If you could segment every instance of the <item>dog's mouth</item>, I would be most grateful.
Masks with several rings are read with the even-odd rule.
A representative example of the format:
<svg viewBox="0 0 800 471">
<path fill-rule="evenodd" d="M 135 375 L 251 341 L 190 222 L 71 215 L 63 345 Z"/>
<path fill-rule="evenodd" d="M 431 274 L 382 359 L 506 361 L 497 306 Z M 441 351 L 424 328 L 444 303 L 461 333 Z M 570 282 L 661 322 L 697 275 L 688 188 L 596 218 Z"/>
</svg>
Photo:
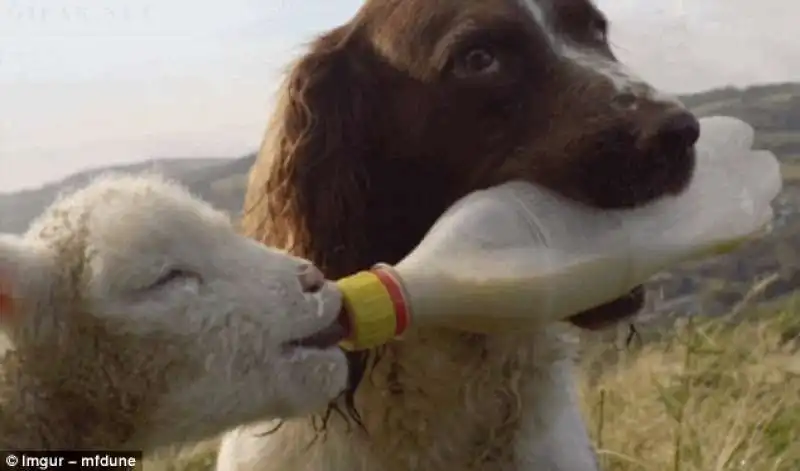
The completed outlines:
<svg viewBox="0 0 800 471">
<path fill-rule="evenodd" d="M 581 175 L 578 185 L 590 205 L 605 209 L 628 208 L 639 206 L 666 195 L 677 195 L 687 187 L 694 172 L 696 153 L 694 145 L 680 143 L 655 149 L 643 150 L 637 144 L 635 137 L 626 132 L 620 132 L 611 138 L 607 137 L 589 148 L 581 168 Z"/>
<path fill-rule="evenodd" d="M 336 346 L 341 342 L 346 339 L 348 333 L 347 326 L 337 319 L 333 323 L 311 335 L 290 341 L 286 344 L 291 347 L 295 347 L 321 349 L 328 349 Z"/>
<path fill-rule="evenodd" d="M 601 330 L 625 320 L 633 317 L 640 311 L 644 303 L 644 297 L 645 291 L 643 287 L 639 286 L 626 295 L 603 305 L 597 307 L 572 316 L 567 320 L 572 324 L 583 329 L 593 331 Z"/>
</svg>

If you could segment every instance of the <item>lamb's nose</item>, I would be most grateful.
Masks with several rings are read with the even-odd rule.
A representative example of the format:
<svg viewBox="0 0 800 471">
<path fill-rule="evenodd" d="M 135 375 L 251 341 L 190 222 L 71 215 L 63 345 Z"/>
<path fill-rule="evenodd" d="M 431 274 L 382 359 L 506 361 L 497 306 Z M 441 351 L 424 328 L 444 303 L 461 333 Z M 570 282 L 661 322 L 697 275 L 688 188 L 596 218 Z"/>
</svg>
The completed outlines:
<svg viewBox="0 0 800 471">
<path fill-rule="evenodd" d="M 685 149 L 694 145 L 698 140 L 700 133 L 700 125 L 698 119 L 691 113 L 687 111 L 682 111 L 667 118 L 660 126 L 655 134 L 656 145 L 659 149 L 668 152 L 672 150 Z"/>
<path fill-rule="evenodd" d="M 297 275 L 302 289 L 305 292 L 313 293 L 320 290 L 323 286 L 326 280 L 322 272 L 314 265 L 310 263 L 304 263 L 299 266 Z"/>
</svg>

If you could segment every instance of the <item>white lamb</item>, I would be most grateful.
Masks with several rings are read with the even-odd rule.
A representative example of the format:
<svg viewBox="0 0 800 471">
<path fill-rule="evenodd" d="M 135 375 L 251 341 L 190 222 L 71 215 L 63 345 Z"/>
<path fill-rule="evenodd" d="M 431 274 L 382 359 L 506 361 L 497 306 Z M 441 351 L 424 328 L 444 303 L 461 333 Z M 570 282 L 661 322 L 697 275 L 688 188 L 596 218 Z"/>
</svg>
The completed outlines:
<svg viewBox="0 0 800 471">
<path fill-rule="evenodd" d="M 336 319 L 341 300 L 335 288 L 309 262 L 278 252 L 238 235 L 228 218 L 175 184 L 154 176 L 107 176 L 53 204 L 23 236 L 0 235 L 0 325 L 12 344 L 0 364 L 0 449 L 152 449 L 209 438 L 235 426 L 261 419 L 305 414 L 325 406 L 345 388 L 348 377 L 347 361 L 337 346 Z"/>
</svg>

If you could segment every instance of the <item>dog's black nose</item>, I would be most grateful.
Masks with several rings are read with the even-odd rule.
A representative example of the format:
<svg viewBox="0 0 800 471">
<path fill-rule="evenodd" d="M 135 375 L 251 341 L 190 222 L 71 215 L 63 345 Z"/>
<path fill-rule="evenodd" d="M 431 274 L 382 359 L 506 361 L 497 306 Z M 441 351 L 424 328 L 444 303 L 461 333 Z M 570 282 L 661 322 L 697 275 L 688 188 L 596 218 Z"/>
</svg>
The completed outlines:
<svg viewBox="0 0 800 471">
<path fill-rule="evenodd" d="M 655 137 L 657 142 L 657 146 L 665 151 L 676 149 L 684 149 L 693 146 L 698 140 L 700 133 L 700 125 L 698 119 L 691 113 L 687 111 L 682 111 L 667 118 L 658 129 Z"/>
</svg>

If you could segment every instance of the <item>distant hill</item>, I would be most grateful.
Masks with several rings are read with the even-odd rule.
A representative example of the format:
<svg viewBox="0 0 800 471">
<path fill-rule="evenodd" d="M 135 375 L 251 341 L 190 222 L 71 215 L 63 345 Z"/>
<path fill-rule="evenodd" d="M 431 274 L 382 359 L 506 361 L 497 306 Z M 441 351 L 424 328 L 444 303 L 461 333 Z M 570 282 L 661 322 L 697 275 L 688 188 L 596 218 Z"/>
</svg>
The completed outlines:
<svg viewBox="0 0 800 471">
<path fill-rule="evenodd" d="M 700 116 L 725 115 L 739 117 L 756 128 L 756 146 L 774 151 L 782 162 L 785 188 L 775 204 L 777 216 L 774 233 L 734 254 L 686 266 L 658 276 L 651 284 L 651 291 L 661 297 L 652 308 L 657 311 L 669 310 L 684 313 L 704 312 L 713 314 L 727 310 L 738 303 L 755 280 L 776 273 L 780 275 L 779 279 L 767 287 L 762 298 L 778 297 L 795 290 L 800 283 L 800 83 L 783 83 L 742 88 L 723 88 L 686 96 L 681 99 Z M 237 215 L 240 211 L 247 179 L 247 172 L 254 161 L 254 154 L 234 159 L 159 159 L 132 165 L 96 169 L 79 173 L 36 189 L 0 196 L 0 231 L 19 232 L 60 192 L 83 184 L 98 173 L 108 171 L 137 171 L 157 169 L 181 181 L 219 208 Z"/>
<path fill-rule="evenodd" d="M 97 168 L 79 172 L 61 180 L 47 184 L 39 188 L 6 194 L 0 194 L 0 231 L 5 232 L 19 233 L 24 231 L 32 219 L 36 216 L 61 193 L 83 186 L 96 176 L 106 172 L 133 172 L 156 171 L 172 178 L 178 179 L 219 208 L 236 214 L 241 208 L 247 172 L 256 157 L 252 154 L 241 158 L 156 159 L 132 164 Z"/>
<path fill-rule="evenodd" d="M 787 162 L 800 163 L 800 103 L 800 83 L 788 83 L 779 85 L 758 86 L 744 89 L 726 88 L 684 97 L 684 102 L 698 114 L 702 116 L 723 114 L 740 118 L 748 122 L 758 130 L 756 144 L 772 150 Z"/>
</svg>

